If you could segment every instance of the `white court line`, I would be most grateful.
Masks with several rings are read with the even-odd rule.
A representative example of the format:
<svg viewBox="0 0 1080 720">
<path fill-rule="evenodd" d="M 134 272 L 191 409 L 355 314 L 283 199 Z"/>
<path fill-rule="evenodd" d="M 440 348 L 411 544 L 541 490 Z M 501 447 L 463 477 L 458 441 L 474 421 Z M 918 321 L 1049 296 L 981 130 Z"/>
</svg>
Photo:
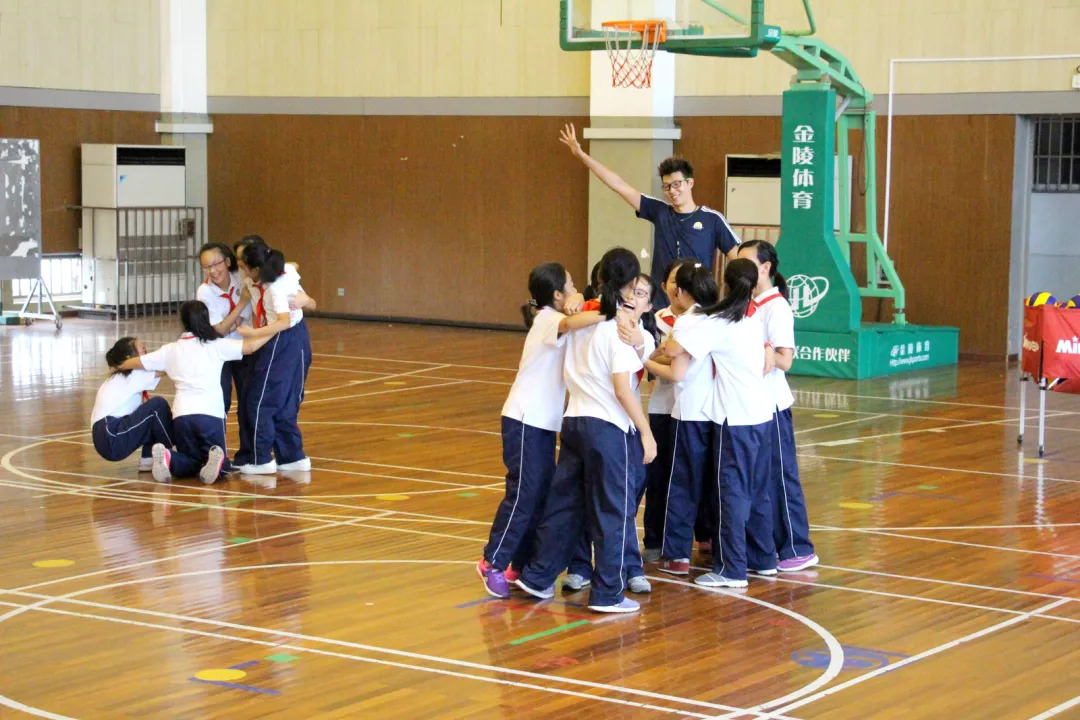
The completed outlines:
<svg viewBox="0 0 1080 720">
<path fill-rule="evenodd" d="M 421 368 L 415 370 L 398 373 L 385 374 L 378 377 L 352 381 L 343 385 L 335 386 L 328 388 L 322 388 L 310 391 L 305 390 L 305 397 L 311 393 L 324 392 L 331 390 L 371 383 L 389 381 L 395 378 L 409 376 L 429 370 L 426 368 Z M 434 370 L 442 369 L 448 366 L 443 365 L 436 368 L 430 368 Z"/>
<path fill-rule="evenodd" d="M 871 421 L 887 416 L 883 414 L 877 414 L 870 417 L 858 418 L 846 421 L 820 426 L 801 429 L 794 432 L 795 435 L 810 432 L 838 427 L 858 423 Z"/>
<path fill-rule="evenodd" d="M 300 421 L 300 424 L 321 425 L 335 425 L 381 427 L 440 430 L 448 431 L 474 433 L 497 436 L 501 436 L 501 432 L 466 428 L 403 423 L 364 422 L 358 421 Z"/>
<path fill-rule="evenodd" d="M 105 488 L 109 488 L 137 482 L 132 480 L 126 480 L 122 481 L 117 481 L 98 486 L 84 486 L 88 489 L 95 490 Z M 56 493 L 46 493 L 32 496 L 31 499 L 40 499 L 54 495 Z"/>
<path fill-rule="evenodd" d="M 726 591 L 718 588 L 706 588 L 690 582 L 653 575 L 649 576 L 649 580 L 688 587 L 748 602 L 771 609 L 792 618 L 809 628 L 825 642 L 830 654 L 830 661 L 824 673 L 814 681 L 799 689 L 784 696 L 754 706 L 747 711 L 737 711 L 735 715 L 725 717 L 733 717 L 756 711 L 765 710 L 806 695 L 813 692 L 818 688 L 831 682 L 843 668 L 845 657 L 843 648 L 834 636 L 818 623 L 794 611 L 745 594 Z"/>
<path fill-rule="evenodd" d="M 1031 475 L 939 466 L 935 466 L 907 463 L 903 463 L 862 458 L 828 456 L 799 452 L 797 456 L 808 458 L 834 461 L 873 464 L 896 467 L 946 472 L 965 473 L 1015 479 L 1023 479 L 1069 483 L 1080 483 L 1078 480 Z"/>
<path fill-rule="evenodd" d="M 35 607 L 33 611 L 107 622 L 233 641 L 291 651 L 359 661 L 392 667 L 419 671 L 552 693 L 653 710 L 660 712 L 698 718 L 710 718 L 708 715 L 614 698 L 610 698 L 529 683 L 518 682 L 404 663 L 383 660 L 357 655 L 261 640 L 167 625 L 64 610 L 48 607 Z M 71 719 L 49 713 L 9 699 L 3 703 L 24 712 L 42 717 Z M 14 603 L 0 602 L 0 606 L 23 607 Z M 74 604 L 96 605 L 79 601 L 66 600 Z"/>
<path fill-rule="evenodd" d="M 1052 599 L 1063 599 L 1080 602 L 1080 598 L 1068 598 L 1058 595 L 1039 593 L 1008 588 L 1003 588 L 930 578 L 889 573 L 852 568 L 824 565 L 818 564 L 820 568 L 845 572 L 920 582 L 930 582 L 940 584 L 973 589 Z"/>
<path fill-rule="evenodd" d="M 465 380 L 433 384 L 429 385 L 390 389 L 342 396 L 331 398 L 321 398 L 316 400 L 304 401 L 305 405 L 369 396 L 411 391 L 431 389 L 435 388 L 459 385 L 469 382 Z"/>
<path fill-rule="evenodd" d="M 1077 696 L 1046 711 L 1030 718 L 1030 720 L 1046 720 L 1059 714 L 1080 704 L 1080 696 Z"/>
<path fill-rule="evenodd" d="M 394 469 L 411 470 L 474 477 L 505 479 L 504 475 L 493 475 L 463 472 L 459 471 L 436 470 L 431 469 L 372 462 L 334 458 L 310 456 L 311 459 L 327 461 L 332 461 L 344 463 L 367 465 Z"/>
<path fill-rule="evenodd" d="M 444 363 L 409 360 L 397 360 L 384 358 L 320 353 L 313 353 L 313 357 L 327 357 L 382 362 L 393 362 L 407 364 L 420 364 L 432 366 L 453 367 L 487 370 L 513 372 L 517 372 L 518 368 L 508 368 L 451 363 Z M 435 368 L 429 368 L 430 371 Z"/>
<path fill-rule="evenodd" d="M 1067 558 L 1080 560 L 1080 555 L 1076 555 L 1023 549 L 1010 547 L 933 538 L 874 530 L 870 529 L 858 528 L 860 529 L 847 529 L 852 532 L 864 534 L 884 536 L 937 543 L 964 546 L 976 548 L 1045 556 Z M 810 525 L 814 529 L 835 531 L 845 529 L 829 526 Z"/>
<path fill-rule="evenodd" d="M 864 674 L 845 682 L 780 708 L 778 712 L 785 713 L 879 676 L 894 671 L 918 661 L 1024 621 L 1036 615 L 1064 604 L 1068 600 L 1059 600 L 1043 606 L 1029 613 L 1024 613 L 979 631 L 970 634 L 870 672 Z"/>
<path fill-rule="evenodd" d="M 507 668 L 341 640 L 191 616 L 81 601 L 95 606 L 112 610 L 228 629 L 350 648 L 363 651 L 512 676 L 539 679 L 592 689 L 612 691 L 633 696 L 644 697 L 714 710 L 739 711 L 736 707 L 619 686 Z M 0 623 L 28 611 L 47 606 L 55 602 L 70 602 L 82 595 L 149 583 L 213 574 L 218 575 L 249 570 L 266 570 L 298 567 L 391 564 L 452 564 L 473 565 L 472 561 L 424 560 L 340 560 L 284 563 L 228 568 L 215 568 L 121 581 L 75 591 L 59 596 L 45 596 L 35 603 L 18 607 L 0 616 Z M 242 639 L 231 636 L 222 636 L 226 639 Z"/>
<path fill-rule="evenodd" d="M 984 426 L 1006 424 L 1015 420 L 1003 419 L 1005 420 L 981 421 L 974 421 L 948 426 L 900 431 L 864 436 L 858 436 L 846 439 L 796 445 L 796 449 L 807 448 L 817 446 L 824 446 L 828 447 L 858 443 L 863 441 L 910 435 L 929 432 L 949 431 L 957 429 L 963 429 Z"/>
</svg>

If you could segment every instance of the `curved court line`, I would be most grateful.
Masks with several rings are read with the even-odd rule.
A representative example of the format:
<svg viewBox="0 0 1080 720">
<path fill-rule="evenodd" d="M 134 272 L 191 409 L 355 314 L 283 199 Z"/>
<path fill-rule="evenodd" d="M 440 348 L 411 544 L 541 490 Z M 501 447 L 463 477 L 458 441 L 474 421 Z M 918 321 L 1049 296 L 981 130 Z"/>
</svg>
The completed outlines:
<svg viewBox="0 0 1080 720">
<path fill-rule="evenodd" d="M 792 618 L 814 631 L 825 643 L 830 653 L 830 663 L 819 678 L 800 689 L 781 697 L 756 705 L 750 709 L 721 717 L 736 717 L 747 712 L 763 711 L 773 707 L 805 696 L 814 692 L 820 687 L 832 681 L 842 670 L 845 658 L 843 648 L 833 635 L 818 623 L 796 612 L 745 594 L 732 592 L 717 588 L 708 588 L 690 582 L 657 576 L 648 576 L 650 580 L 694 588 L 699 590 L 746 601 L 772 609 Z"/>
<path fill-rule="evenodd" d="M 1042 612 L 1064 604 L 1065 600 L 1060 600 L 1041 607 L 1031 612 L 1011 618 L 979 631 L 970 634 L 870 672 L 861 675 L 831 688 L 826 689 L 815 694 L 780 708 L 777 712 L 787 712 L 811 703 L 847 688 L 900 668 L 965 643 L 979 638 L 1026 620 Z"/>
<path fill-rule="evenodd" d="M 95 603 L 94 605 L 116 611 L 164 618 L 275 636 L 344 647 L 416 660 L 534 679 L 540 679 L 593 689 L 614 691 L 625 694 L 715 710 L 734 711 L 740 713 L 763 714 L 752 710 L 748 711 L 729 705 L 714 703 L 619 686 L 489 665 L 334 639 L 190 616 Z M 245 571 L 302 567 L 340 565 L 415 564 L 449 564 L 472 565 L 473 561 L 435 560 L 347 560 L 280 563 L 229 568 L 216 568 L 127 580 L 75 591 L 59 596 L 48 596 L 34 603 L 14 608 L 0 616 L 0 624 L 29 611 L 47 607 L 56 602 L 71 601 L 86 594 L 147 583 L 214 574 L 221 574 Z M 775 608 L 794 617 L 799 615 L 764 602 L 754 600 L 760 604 Z M 6 705 L 10 699 L 0 695 L 0 704 Z M 244 640 L 230 636 L 222 636 L 227 639 Z"/>
</svg>

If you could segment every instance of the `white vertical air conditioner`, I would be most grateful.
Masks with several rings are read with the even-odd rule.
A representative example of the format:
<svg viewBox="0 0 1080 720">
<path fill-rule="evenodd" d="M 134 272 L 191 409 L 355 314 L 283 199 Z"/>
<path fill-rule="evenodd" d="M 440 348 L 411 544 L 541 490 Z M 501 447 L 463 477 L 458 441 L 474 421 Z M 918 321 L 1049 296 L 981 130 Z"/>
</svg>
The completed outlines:
<svg viewBox="0 0 1080 720">
<path fill-rule="evenodd" d="M 99 144 L 82 144 L 82 221 L 81 236 L 84 286 L 82 299 L 85 304 L 111 306 L 161 303 L 184 299 L 184 279 L 191 251 L 188 247 L 192 214 L 186 210 L 185 147 Z"/>
</svg>

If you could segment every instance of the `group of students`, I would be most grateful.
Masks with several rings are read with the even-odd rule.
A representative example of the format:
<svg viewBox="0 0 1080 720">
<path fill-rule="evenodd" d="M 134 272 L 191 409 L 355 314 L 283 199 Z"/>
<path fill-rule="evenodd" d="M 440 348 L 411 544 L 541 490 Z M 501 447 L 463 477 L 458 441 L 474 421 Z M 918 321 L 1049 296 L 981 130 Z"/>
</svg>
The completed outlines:
<svg viewBox="0 0 1080 720">
<path fill-rule="evenodd" d="M 764 576 L 800 571 L 816 564 L 795 452 L 791 408 L 794 401 L 785 377 L 794 356 L 794 321 L 775 247 L 762 240 L 743 242 L 725 270 L 722 298 L 710 269 L 696 259 L 677 258 L 665 269 L 660 284 L 641 272 L 636 255 L 620 247 L 607 252 L 593 270 L 592 301 L 577 293 L 569 273 L 557 262 L 537 266 L 529 276 L 530 303 L 525 312 L 529 329 L 517 375 L 502 411 L 503 456 L 507 469 L 506 492 L 496 512 L 488 542 L 476 569 L 489 595 L 509 598 L 511 584 L 541 600 L 553 597 L 556 578 L 564 572 L 563 591 L 590 590 L 588 608 L 601 613 L 635 612 L 640 605 L 623 593 L 652 591 L 642 566 L 648 561 L 669 575 L 688 576 L 695 536 L 701 553 L 712 555 L 712 569 L 693 580 L 705 587 L 746 588 L 748 573 Z M 647 374 L 654 381 L 646 415 L 638 387 Z M 640 550 L 635 519 L 644 497 L 644 552 Z M 652 313 L 662 290 L 671 305 Z"/>
<path fill-rule="evenodd" d="M 297 420 L 311 358 L 310 336 L 304 318 L 304 309 L 314 309 L 316 303 L 302 291 L 297 265 L 286 262 L 283 252 L 268 247 L 259 235 L 246 236 L 231 248 L 221 243 L 208 243 L 198 251 L 205 278 L 194 298 L 180 307 L 181 337 L 149 353 L 138 337 L 121 337 L 105 355 L 111 374 L 98 390 L 91 418 L 94 447 L 105 460 L 120 461 L 141 450 L 138 470 L 151 472 L 157 482 L 196 477 L 210 485 L 231 472 L 254 475 L 310 470 Z M 235 386 L 240 448 L 230 460 L 226 444 L 225 422 Z M 176 384 L 172 406 L 162 397 L 150 397 L 163 374 Z"/>
</svg>

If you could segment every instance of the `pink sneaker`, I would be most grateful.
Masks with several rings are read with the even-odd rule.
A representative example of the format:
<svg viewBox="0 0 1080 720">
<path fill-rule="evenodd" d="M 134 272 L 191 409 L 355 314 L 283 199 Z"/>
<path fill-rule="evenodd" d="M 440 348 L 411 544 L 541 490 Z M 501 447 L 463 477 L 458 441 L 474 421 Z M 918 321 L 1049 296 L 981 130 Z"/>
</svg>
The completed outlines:
<svg viewBox="0 0 1080 720">
<path fill-rule="evenodd" d="M 796 556 L 779 562 L 778 567 L 779 572 L 797 572 L 816 565 L 820 562 L 817 554 L 811 554 L 806 556 Z"/>
<path fill-rule="evenodd" d="M 510 597 L 510 591 L 503 573 L 492 566 L 485 560 L 481 558 L 476 567 L 477 574 L 483 582 L 485 589 L 489 595 L 499 598 L 506 598 Z"/>
<path fill-rule="evenodd" d="M 171 452 L 161 443 L 153 444 L 152 451 L 152 475 L 155 481 L 161 483 L 167 483 L 171 481 L 171 473 L 170 469 L 171 461 Z"/>
<path fill-rule="evenodd" d="M 504 574 L 507 583 L 516 583 L 520 575 L 518 571 L 512 567 L 508 567 Z"/>
<path fill-rule="evenodd" d="M 662 572 L 674 575 L 688 575 L 690 568 L 689 558 L 681 559 L 666 559 L 661 562 L 658 569 Z"/>
</svg>

